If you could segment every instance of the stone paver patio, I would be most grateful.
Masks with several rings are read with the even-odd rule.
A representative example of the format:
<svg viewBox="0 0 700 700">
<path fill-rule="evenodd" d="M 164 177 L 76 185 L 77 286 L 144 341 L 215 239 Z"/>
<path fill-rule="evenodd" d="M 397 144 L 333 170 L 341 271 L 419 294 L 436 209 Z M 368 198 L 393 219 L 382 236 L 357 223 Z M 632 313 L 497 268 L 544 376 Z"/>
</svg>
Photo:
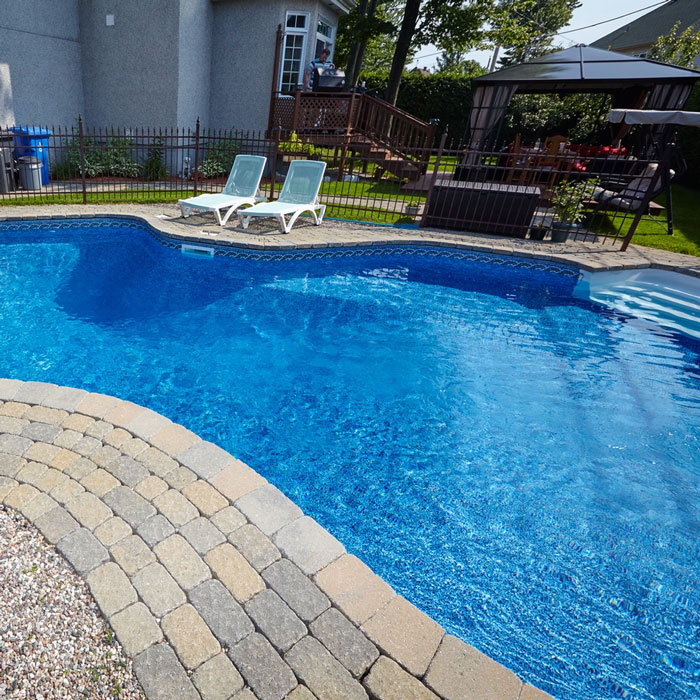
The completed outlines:
<svg viewBox="0 0 700 700">
<path fill-rule="evenodd" d="M 149 700 L 329 700 L 373 698 L 380 700 L 543 700 L 549 696 L 450 634 L 403 598 L 264 478 L 225 451 L 153 411 L 112 397 L 50 384 L 0 379 L 0 501 L 27 517 L 86 580 L 97 603 L 125 649 Z M 221 229 L 205 216 L 181 220 L 174 205 L 3 207 L 0 219 L 65 218 L 115 215 L 139 218 L 170 239 L 264 250 L 357 245 L 404 244 L 436 245 L 562 262 L 588 270 L 658 267 L 700 276 L 700 259 L 633 246 L 626 253 L 600 244 L 573 242 L 553 244 L 481 235 L 377 227 L 330 222 L 318 229 L 303 222 L 286 236 L 265 225 L 248 232 L 232 228 Z"/>
<path fill-rule="evenodd" d="M 283 700 L 329 700 L 377 698 L 381 700 L 473 700 L 544 700 L 548 696 L 449 633 L 403 598 L 278 490 L 242 462 L 157 413 L 117 398 L 49 384 L 0 378 L 0 502 L 24 514 L 82 576 L 128 656 L 149 700 Z"/>
</svg>

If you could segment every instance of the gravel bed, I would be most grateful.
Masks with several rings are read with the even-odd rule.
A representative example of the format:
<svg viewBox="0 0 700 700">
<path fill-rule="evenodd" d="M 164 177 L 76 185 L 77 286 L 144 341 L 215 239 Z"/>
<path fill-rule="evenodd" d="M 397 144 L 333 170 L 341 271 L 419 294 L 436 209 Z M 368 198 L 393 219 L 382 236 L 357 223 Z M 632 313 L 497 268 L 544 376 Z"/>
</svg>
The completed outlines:
<svg viewBox="0 0 700 700">
<path fill-rule="evenodd" d="M 0 506 L 0 698 L 43 700 L 75 700 L 96 699 L 145 700 L 145 696 L 133 673 L 131 664 L 93 600 L 85 583 L 36 529 L 19 514 Z"/>
</svg>

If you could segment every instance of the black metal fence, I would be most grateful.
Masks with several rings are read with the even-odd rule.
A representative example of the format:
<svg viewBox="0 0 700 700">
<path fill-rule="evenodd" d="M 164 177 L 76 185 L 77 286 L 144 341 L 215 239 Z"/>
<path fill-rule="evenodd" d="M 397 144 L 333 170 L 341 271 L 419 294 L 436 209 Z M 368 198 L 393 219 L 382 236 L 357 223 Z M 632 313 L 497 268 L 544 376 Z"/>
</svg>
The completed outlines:
<svg viewBox="0 0 700 700">
<path fill-rule="evenodd" d="M 79 119 L 74 127 L 49 128 L 50 133 L 23 136 L 0 130 L 0 204 L 45 203 L 166 202 L 221 189 L 237 153 L 261 154 L 269 158 L 262 182 L 263 195 L 274 200 L 292 159 L 324 160 L 328 165 L 320 196 L 329 217 L 385 224 L 408 225 L 544 240 L 572 239 L 625 244 L 642 221 L 650 221 L 661 230 L 667 227 L 665 208 L 652 201 L 667 188 L 665 159 L 630 150 L 575 145 L 558 138 L 528 145 L 517 141 L 486 151 L 471 151 L 443 136 L 438 148 L 418 148 L 408 145 L 396 150 L 362 135 L 339 131 L 313 134 L 275 129 L 271 133 L 204 129 L 197 123 L 193 129 L 87 129 Z"/>
</svg>

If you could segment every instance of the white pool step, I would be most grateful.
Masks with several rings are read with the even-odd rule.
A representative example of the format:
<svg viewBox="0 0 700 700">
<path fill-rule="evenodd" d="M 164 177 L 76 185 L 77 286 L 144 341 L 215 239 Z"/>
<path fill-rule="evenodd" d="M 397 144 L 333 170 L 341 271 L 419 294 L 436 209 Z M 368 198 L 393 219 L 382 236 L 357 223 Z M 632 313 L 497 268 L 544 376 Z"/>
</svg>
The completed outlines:
<svg viewBox="0 0 700 700">
<path fill-rule="evenodd" d="M 575 289 L 575 296 L 588 299 L 625 313 L 657 323 L 661 326 L 669 328 L 696 338 L 700 338 L 700 279 L 671 272 L 649 269 L 629 271 L 594 273 L 586 273 Z"/>
</svg>

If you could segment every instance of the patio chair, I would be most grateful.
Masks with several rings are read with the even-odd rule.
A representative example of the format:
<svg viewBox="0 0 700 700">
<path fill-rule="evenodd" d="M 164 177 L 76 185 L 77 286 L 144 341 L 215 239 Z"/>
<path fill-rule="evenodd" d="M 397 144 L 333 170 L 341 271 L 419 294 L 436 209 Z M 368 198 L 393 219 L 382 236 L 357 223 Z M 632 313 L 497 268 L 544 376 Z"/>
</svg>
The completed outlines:
<svg viewBox="0 0 700 700">
<path fill-rule="evenodd" d="M 604 209 L 609 208 L 633 212 L 640 208 L 644 200 L 650 195 L 651 199 L 662 192 L 664 185 L 664 181 L 662 177 L 655 178 L 659 163 L 652 162 L 647 165 L 641 175 L 632 179 L 624 188 L 615 190 L 610 184 L 608 189 L 604 187 L 596 187 L 593 194 L 593 200 Z M 651 206 L 655 203 L 649 202 L 649 210 L 664 210 L 660 205 Z M 669 179 L 674 178 L 675 170 L 669 170 Z M 654 182 L 653 190 L 649 191 Z"/>
<path fill-rule="evenodd" d="M 191 214 L 192 210 L 213 211 L 220 226 L 224 226 L 235 210 L 246 205 L 251 206 L 264 199 L 257 195 L 267 157 L 250 155 L 237 155 L 225 186 L 219 194 L 204 194 L 178 201 L 182 216 L 186 218 Z M 222 217 L 222 211 L 226 212 Z"/>
<path fill-rule="evenodd" d="M 292 162 L 279 197 L 276 201 L 257 204 L 238 213 L 239 221 L 243 228 L 247 230 L 251 217 L 271 217 L 277 219 L 282 232 L 289 233 L 298 217 L 305 212 L 312 213 L 315 225 L 319 226 L 322 222 L 326 207 L 318 202 L 318 195 L 325 171 L 326 163 L 318 161 L 303 161 L 297 160 Z M 292 215 L 287 224 L 284 217 L 288 215 Z"/>
</svg>

